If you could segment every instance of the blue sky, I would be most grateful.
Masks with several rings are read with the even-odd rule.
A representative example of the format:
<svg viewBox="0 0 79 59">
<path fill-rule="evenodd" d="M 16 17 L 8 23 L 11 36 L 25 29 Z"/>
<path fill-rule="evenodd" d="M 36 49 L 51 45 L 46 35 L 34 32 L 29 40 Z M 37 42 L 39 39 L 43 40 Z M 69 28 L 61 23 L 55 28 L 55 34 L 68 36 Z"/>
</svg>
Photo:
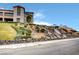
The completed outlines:
<svg viewBox="0 0 79 59">
<path fill-rule="evenodd" d="M 54 25 L 52 24 L 62 25 L 66 25 L 79 31 L 79 4 L 66 4 L 62 3 L 64 4 L 59 3 L 61 4 L 57 3 L 58 4 L 54 3 L 50 3 L 46 4 L 46 3 L 41 4 L 40 2 L 40 4 L 36 3 L 38 4 L 29 3 L 23 4 L 25 3 L 19 4 L 21 3 L 16 4 L 12 3 L 14 4 L 6 3 L 2 3 L 1 5 L 0 3 L 0 8 L 3 9 L 12 9 L 12 6 L 19 5 L 23 6 L 24 8 L 25 6 L 27 13 L 29 11 L 30 13 L 30 11 L 35 13 L 34 16 L 34 23 L 35 23 L 39 24 L 37 23 L 41 24 Z"/>
</svg>

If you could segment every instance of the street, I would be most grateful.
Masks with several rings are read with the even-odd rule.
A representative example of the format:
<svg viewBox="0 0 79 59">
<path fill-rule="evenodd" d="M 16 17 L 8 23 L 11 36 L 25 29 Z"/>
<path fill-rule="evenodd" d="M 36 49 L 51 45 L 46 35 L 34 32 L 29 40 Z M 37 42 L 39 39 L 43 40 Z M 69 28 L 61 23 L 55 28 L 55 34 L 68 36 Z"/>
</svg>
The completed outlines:
<svg viewBox="0 0 79 59">
<path fill-rule="evenodd" d="M 73 39 L 75 40 L 71 40 L 63 41 L 65 40 L 53 43 L 45 44 L 44 44 L 36 46 L 28 47 L 21 48 L 9 49 L 0 49 L 0 55 L 78 55 L 79 53 L 79 39 Z"/>
</svg>

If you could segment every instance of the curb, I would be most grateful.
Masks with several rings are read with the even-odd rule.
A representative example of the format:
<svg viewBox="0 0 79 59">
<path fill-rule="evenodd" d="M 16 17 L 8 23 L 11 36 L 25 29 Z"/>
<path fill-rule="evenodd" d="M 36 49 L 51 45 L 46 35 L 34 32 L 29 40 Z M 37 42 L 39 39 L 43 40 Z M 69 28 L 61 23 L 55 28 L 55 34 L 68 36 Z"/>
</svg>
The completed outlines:
<svg viewBox="0 0 79 59">
<path fill-rule="evenodd" d="M 30 43 L 26 43 L 14 44 L 4 45 L 0 45 L 0 49 L 7 48 L 11 48 L 9 49 L 15 48 L 19 48 L 28 47 L 40 45 L 51 43 L 55 43 L 59 42 L 72 40 L 79 39 L 79 38 L 71 38 L 73 39 L 68 39 L 56 40 L 47 41 L 41 42 L 36 42 Z"/>
</svg>

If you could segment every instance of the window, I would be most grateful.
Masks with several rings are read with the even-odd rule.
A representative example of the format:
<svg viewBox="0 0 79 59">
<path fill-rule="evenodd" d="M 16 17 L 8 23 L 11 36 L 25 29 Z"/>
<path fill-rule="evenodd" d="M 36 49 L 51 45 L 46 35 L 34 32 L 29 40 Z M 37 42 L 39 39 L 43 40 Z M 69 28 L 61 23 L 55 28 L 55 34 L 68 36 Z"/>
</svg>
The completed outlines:
<svg viewBox="0 0 79 59">
<path fill-rule="evenodd" d="M 20 18 L 17 18 L 17 22 L 20 22 Z"/>
<path fill-rule="evenodd" d="M 0 12 L 0 16 L 3 16 L 3 12 Z"/>
<path fill-rule="evenodd" d="M 17 15 L 20 16 L 21 9 L 19 8 L 17 8 Z"/>
<path fill-rule="evenodd" d="M 4 21 L 7 22 L 13 22 L 13 19 L 9 18 L 4 18 Z"/>
<path fill-rule="evenodd" d="M 2 17 L 1 19 L 0 17 L 0 21 L 3 21 Z"/>
</svg>

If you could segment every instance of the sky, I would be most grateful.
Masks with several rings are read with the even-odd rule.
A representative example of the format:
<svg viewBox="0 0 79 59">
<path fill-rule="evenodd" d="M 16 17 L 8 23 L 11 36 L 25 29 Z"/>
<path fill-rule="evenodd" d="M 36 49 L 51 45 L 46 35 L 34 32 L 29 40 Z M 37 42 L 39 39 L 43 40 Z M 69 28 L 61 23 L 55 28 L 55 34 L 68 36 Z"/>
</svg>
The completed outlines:
<svg viewBox="0 0 79 59">
<path fill-rule="evenodd" d="M 78 30 L 79 32 L 79 4 L 77 3 L 68 3 L 70 4 L 64 3 L 3 3 L 1 4 L 0 2 L 0 9 L 13 9 L 13 6 L 19 5 L 25 7 L 27 13 L 28 12 L 34 12 L 34 23 L 38 24 L 49 25 L 54 25 L 52 24 L 61 25 L 65 25 L 74 29 Z"/>
</svg>

